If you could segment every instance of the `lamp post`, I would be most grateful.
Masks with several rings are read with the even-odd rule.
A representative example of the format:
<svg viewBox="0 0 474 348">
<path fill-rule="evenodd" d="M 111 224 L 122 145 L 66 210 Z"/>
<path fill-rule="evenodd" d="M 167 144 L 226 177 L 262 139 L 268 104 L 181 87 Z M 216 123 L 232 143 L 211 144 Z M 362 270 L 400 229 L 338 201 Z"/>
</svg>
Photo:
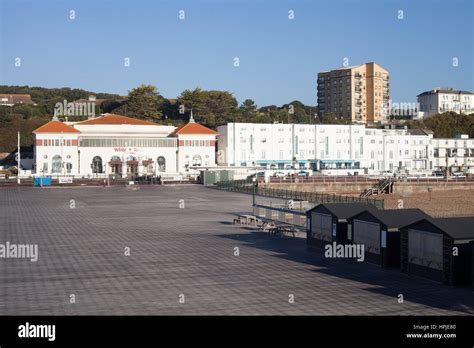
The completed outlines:
<svg viewBox="0 0 474 348">
<path fill-rule="evenodd" d="M 60 137 L 61 155 L 61 175 L 64 176 L 65 174 L 65 163 L 64 158 L 63 141 L 64 141 L 63 136 Z"/>
<path fill-rule="evenodd" d="M 254 210 L 255 203 L 257 202 L 255 202 L 256 190 L 256 183 L 257 179 L 255 175 L 252 179 L 253 191 L 253 203 L 252 205 Z"/>
<path fill-rule="evenodd" d="M 17 184 L 19 184 L 21 183 L 20 179 L 21 167 L 21 158 L 20 141 L 20 133 L 18 130 L 18 136 L 17 143 L 18 141 L 17 148 Z"/>
</svg>

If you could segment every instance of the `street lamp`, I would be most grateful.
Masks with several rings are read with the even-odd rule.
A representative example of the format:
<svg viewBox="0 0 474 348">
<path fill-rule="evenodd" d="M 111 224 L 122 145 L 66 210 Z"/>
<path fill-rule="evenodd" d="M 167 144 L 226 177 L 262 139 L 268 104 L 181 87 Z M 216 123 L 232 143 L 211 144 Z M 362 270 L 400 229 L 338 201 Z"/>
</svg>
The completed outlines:
<svg viewBox="0 0 474 348">
<path fill-rule="evenodd" d="M 256 202 L 255 201 L 256 189 L 257 179 L 255 175 L 252 179 L 253 185 L 252 183 L 253 187 L 253 207 L 254 207 Z"/>
<path fill-rule="evenodd" d="M 63 143 L 64 139 L 62 135 L 60 138 L 61 154 L 61 175 L 64 176 L 65 174 L 65 168 L 64 154 Z"/>
<path fill-rule="evenodd" d="M 18 136 L 17 143 L 18 141 L 17 148 L 17 184 L 19 184 L 21 183 L 20 179 L 21 167 L 21 150 L 20 137 L 20 133 L 18 130 Z"/>
</svg>

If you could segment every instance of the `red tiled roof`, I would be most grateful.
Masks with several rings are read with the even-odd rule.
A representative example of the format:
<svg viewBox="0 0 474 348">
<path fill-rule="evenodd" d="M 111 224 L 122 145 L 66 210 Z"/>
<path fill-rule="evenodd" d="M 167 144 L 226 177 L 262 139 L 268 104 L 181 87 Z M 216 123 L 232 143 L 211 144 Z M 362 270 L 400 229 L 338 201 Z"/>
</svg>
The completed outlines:
<svg viewBox="0 0 474 348">
<path fill-rule="evenodd" d="M 16 104 L 20 104 L 18 103 L 25 104 L 33 104 L 35 103 L 31 100 L 31 96 L 28 94 L 0 94 L 0 105 L 3 104 L 9 104 L 7 103 Z M 4 99 L 8 99 L 6 101 L 2 100 Z"/>
<path fill-rule="evenodd" d="M 152 122 L 124 116 L 112 114 L 106 114 L 103 116 L 99 117 L 79 122 L 76 124 L 83 125 L 154 125 L 156 126 L 160 124 Z"/>
<path fill-rule="evenodd" d="M 202 125 L 198 123 L 192 123 L 192 122 L 181 126 L 175 130 L 172 134 L 217 134 L 217 132 Z"/>
<path fill-rule="evenodd" d="M 34 130 L 33 133 L 81 133 L 78 130 L 68 125 L 67 125 L 60 121 L 50 121 L 44 125 Z"/>
</svg>

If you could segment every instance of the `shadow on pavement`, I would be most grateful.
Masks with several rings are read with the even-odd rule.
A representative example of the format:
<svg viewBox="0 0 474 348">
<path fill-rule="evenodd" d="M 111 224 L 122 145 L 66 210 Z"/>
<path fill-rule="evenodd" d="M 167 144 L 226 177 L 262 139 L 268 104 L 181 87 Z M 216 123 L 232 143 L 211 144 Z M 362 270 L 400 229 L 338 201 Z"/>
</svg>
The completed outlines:
<svg viewBox="0 0 474 348">
<path fill-rule="evenodd" d="M 277 257 L 315 266 L 314 272 L 328 275 L 366 284 L 366 291 L 385 295 L 397 300 L 399 294 L 403 294 L 405 301 L 417 303 L 436 308 L 461 312 L 458 314 L 474 314 L 474 291 L 467 288 L 455 288 L 420 278 L 408 276 L 395 269 L 383 269 L 377 265 L 348 259 L 329 259 L 324 257 L 324 249 L 308 251 L 305 239 L 286 237 L 281 238 L 272 236 L 265 232 L 254 231 L 247 233 L 222 234 L 218 237 L 237 240 L 249 246 L 278 253 Z"/>
</svg>

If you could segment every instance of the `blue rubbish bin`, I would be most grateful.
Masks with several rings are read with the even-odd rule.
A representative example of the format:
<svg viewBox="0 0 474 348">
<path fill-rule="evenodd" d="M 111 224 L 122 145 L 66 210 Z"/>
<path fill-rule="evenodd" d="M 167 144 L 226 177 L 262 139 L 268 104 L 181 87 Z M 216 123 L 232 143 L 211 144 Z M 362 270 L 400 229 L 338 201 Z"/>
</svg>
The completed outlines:
<svg viewBox="0 0 474 348">
<path fill-rule="evenodd" d="M 35 177 L 34 180 L 34 186 L 50 186 L 51 184 L 51 177 Z"/>
</svg>

